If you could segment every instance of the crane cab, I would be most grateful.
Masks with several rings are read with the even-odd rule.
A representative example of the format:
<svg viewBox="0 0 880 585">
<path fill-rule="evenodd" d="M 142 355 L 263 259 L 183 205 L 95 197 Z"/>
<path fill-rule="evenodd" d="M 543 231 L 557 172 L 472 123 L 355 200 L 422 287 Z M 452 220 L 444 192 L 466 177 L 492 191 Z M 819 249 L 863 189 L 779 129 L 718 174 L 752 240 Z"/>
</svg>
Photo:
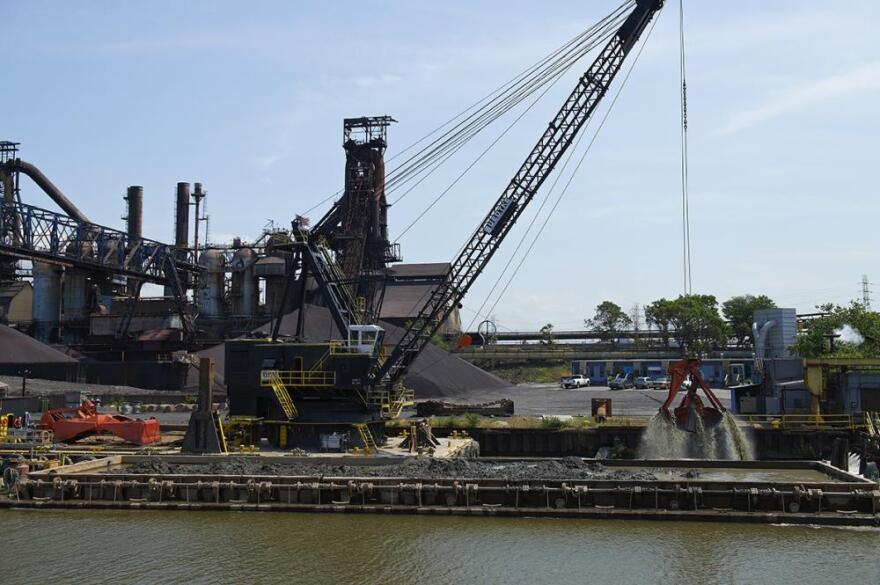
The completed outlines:
<svg viewBox="0 0 880 585">
<path fill-rule="evenodd" d="M 358 353 L 373 356 L 378 356 L 381 350 L 385 332 L 382 328 L 376 325 L 350 325 L 348 328 L 348 336 L 347 345 L 350 350 Z"/>
</svg>

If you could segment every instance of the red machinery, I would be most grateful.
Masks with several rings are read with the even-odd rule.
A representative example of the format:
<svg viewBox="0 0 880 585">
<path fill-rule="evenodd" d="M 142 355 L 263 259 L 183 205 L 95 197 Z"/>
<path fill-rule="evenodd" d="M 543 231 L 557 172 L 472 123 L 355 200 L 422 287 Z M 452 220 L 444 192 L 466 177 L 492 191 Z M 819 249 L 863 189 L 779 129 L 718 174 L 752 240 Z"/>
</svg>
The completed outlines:
<svg viewBox="0 0 880 585">
<path fill-rule="evenodd" d="M 660 408 L 660 413 L 672 420 L 680 427 L 690 432 L 694 432 L 696 428 L 695 416 L 699 416 L 703 421 L 704 426 L 714 426 L 720 422 L 723 414 L 726 410 L 704 380 L 700 371 L 700 360 L 686 358 L 669 365 L 668 369 L 671 379 L 667 399 Z M 671 412 L 669 408 L 680 390 L 689 381 L 686 392 L 679 406 Z M 698 388 L 702 389 L 710 404 L 705 406 L 702 400 L 697 394 Z"/>
<path fill-rule="evenodd" d="M 133 419 L 119 415 L 99 414 L 91 401 L 86 400 L 80 407 L 49 410 L 42 415 L 40 425 L 42 429 L 52 430 L 57 441 L 61 442 L 77 440 L 86 436 L 108 432 L 121 438 L 127 442 L 139 445 L 145 445 L 160 441 L 159 421 L 153 418 L 146 420 Z"/>
</svg>

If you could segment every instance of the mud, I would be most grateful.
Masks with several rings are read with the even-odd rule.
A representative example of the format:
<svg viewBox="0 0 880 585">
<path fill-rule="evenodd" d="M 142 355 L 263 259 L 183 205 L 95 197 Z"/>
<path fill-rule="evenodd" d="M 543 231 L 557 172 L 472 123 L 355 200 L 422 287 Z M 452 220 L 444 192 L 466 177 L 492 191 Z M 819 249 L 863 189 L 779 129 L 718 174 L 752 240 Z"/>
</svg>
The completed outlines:
<svg viewBox="0 0 880 585">
<path fill-rule="evenodd" d="M 597 462 L 588 462 L 576 457 L 568 457 L 560 460 L 499 462 L 453 459 L 411 458 L 399 464 L 377 465 L 336 465 L 304 462 L 288 463 L 265 463 L 256 458 L 239 458 L 207 464 L 173 464 L 159 459 L 151 460 L 125 467 L 122 472 L 150 475 L 154 474 L 255 475 L 352 477 L 401 477 L 417 479 L 447 479 L 456 478 L 479 479 L 499 479 L 515 481 L 561 479 L 656 480 L 657 476 L 649 470 L 625 470 L 608 468 Z"/>
<path fill-rule="evenodd" d="M 660 414 L 655 415 L 643 432 L 638 450 L 638 457 L 644 459 L 704 459 L 745 461 L 754 459 L 754 451 L 747 436 L 729 413 L 725 412 L 721 423 L 713 428 L 704 428 L 702 419 L 697 416 L 695 432 L 685 432 Z"/>
</svg>

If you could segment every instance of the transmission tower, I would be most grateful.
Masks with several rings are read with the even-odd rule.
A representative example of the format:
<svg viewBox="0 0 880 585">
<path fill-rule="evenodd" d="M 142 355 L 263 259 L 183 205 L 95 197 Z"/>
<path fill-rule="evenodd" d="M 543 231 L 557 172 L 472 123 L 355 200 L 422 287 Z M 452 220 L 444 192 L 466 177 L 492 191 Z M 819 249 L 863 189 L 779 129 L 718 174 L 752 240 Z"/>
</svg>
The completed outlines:
<svg viewBox="0 0 880 585">
<path fill-rule="evenodd" d="M 862 287 L 862 304 L 867 311 L 871 309 L 871 293 L 869 280 L 867 275 L 863 275 L 861 283 Z"/>
</svg>

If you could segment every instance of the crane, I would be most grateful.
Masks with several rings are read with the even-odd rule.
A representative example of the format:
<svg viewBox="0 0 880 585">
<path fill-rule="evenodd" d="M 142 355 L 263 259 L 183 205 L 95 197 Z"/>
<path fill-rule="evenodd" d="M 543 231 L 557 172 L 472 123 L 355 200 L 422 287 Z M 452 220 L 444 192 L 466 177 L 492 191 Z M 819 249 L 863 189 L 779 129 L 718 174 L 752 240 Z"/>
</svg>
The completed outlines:
<svg viewBox="0 0 880 585">
<path fill-rule="evenodd" d="M 293 341 L 278 340 L 279 313 L 271 340 L 243 339 L 226 343 L 226 380 L 231 420 L 256 439 L 263 431 L 273 444 L 306 446 L 324 443 L 332 437 L 356 427 L 365 447 L 375 444 L 373 434 L 384 432 L 384 418 L 397 415 L 412 396 L 401 383 L 409 367 L 473 285 L 531 201 L 573 143 L 608 91 L 627 57 L 665 0 L 635 0 L 633 9 L 610 36 L 497 200 L 453 261 L 447 280 L 435 288 L 387 357 L 383 356 L 383 329 L 366 319 L 364 304 L 351 289 L 352 275 L 337 266 L 326 239 L 327 227 L 337 223 L 338 204 L 310 231 L 300 217 L 294 221 L 290 247 L 296 260 L 289 274 L 288 290 L 297 277 L 301 287 L 298 335 Z M 307 343 L 301 339 L 305 278 L 313 276 L 342 339 L 321 344 Z"/>
<path fill-rule="evenodd" d="M 386 378 L 392 383 L 401 380 L 407 369 L 472 286 L 516 222 L 573 142 L 577 134 L 591 116 L 608 90 L 626 58 L 653 17 L 663 6 L 664 0 L 638 0 L 633 10 L 579 81 L 545 131 L 484 219 L 453 262 L 447 281 L 435 289 L 406 329 L 403 337 L 386 360 L 371 370 L 369 380 L 374 385 Z"/>
</svg>

